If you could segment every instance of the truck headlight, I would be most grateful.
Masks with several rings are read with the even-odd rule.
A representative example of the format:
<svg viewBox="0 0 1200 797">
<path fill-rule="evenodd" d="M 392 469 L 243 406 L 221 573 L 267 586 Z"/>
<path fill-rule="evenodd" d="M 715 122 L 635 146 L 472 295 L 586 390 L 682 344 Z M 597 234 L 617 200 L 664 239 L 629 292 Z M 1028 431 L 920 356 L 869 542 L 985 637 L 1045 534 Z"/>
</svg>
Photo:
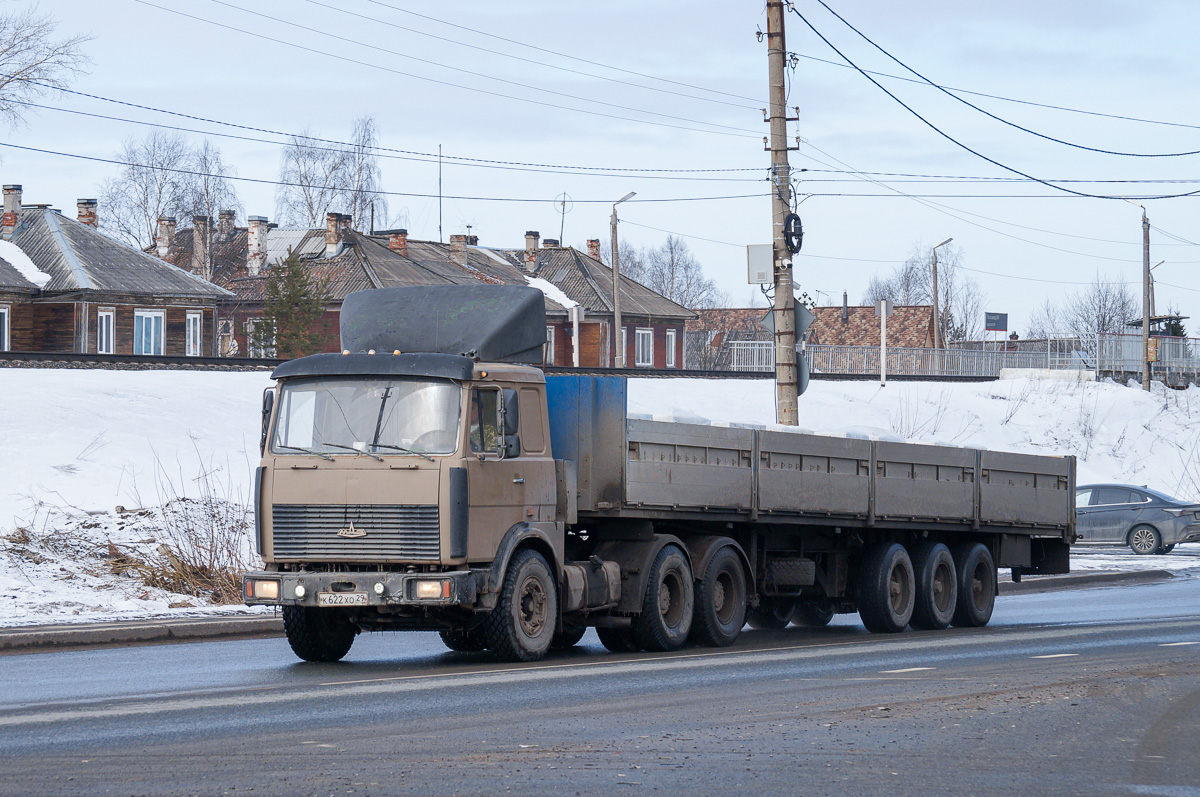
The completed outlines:
<svg viewBox="0 0 1200 797">
<path fill-rule="evenodd" d="M 435 600 L 450 597 L 450 582 L 447 580 L 420 580 L 415 583 L 415 598 L 419 600 Z"/>
<path fill-rule="evenodd" d="M 280 582 L 274 579 L 266 580 L 256 580 L 247 580 L 246 589 L 246 597 L 251 598 L 271 600 L 275 600 L 279 598 L 280 590 Z"/>
</svg>

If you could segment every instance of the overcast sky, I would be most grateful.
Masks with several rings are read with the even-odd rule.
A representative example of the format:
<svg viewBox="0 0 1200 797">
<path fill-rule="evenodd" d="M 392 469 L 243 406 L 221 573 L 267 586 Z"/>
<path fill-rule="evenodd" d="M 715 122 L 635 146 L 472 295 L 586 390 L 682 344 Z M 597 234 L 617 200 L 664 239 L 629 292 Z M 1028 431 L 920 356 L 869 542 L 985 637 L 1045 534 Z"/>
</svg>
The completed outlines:
<svg viewBox="0 0 1200 797">
<path fill-rule="evenodd" d="M 519 247 L 528 229 L 582 248 L 587 238 L 607 239 L 611 202 L 633 190 L 637 199 L 621 206 L 622 238 L 638 245 L 660 245 L 668 232 L 684 236 L 706 271 L 742 306 L 758 293 L 746 283 L 745 244 L 770 242 L 763 115 L 767 86 L 764 3 L 745 0 L 630 2 L 338 0 L 59 0 L 41 6 L 59 19 L 61 34 L 89 33 L 90 73 L 72 86 L 82 93 L 239 125 L 346 140 L 355 116 L 374 115 L 385 148 L 435 155 L 442 146 L 443 237 L 471 229 L 485 246 Z M 1200 156 L 1157 158 L 1106 155 L 1051 142 L 997 122 L 925 85 L 880 76 L 875 79 L 934 126 L 978 154 L 951 143 L 851 68 L 795 14 L 787 14 L 787 46 L 798 55 L 788 104 L 800 106 L 792 166 L 807 169 L 798 185 L 805 236 L 795 282 L 823 303 L 860 302 L 869 279 L 950 236 L 987 298 L 985 310 L 1010 313 L 1010 327 L 1024 333 L 1030 311 L 1047 298 L 1060 299 L 1099 275 L 1130 283 L 1141 297 L 1141 208 L 1120 200 L 1077 197 L 1019 177 L 994 163 L 1066 187 L 1082 193 L 1139 197 L 1200 191 Z M 980 94 L 959 95 L 1008 122 L 1084 147 L 1149 154 L 1200 150 L 1200 68 L 1195 57 L 1200 6 L 1187 0 L 1009 0 L 1003 3 L 966 3 L 947 0 L 825 0 L 874 43 L 935 83 Z M 1196 197 L 1142 200 L 1151 221 L 1158 311 L 1178 307 L 1200 331 L 1200 252 Z M 281 137 L 70 95 L 45 98 L 46 106 L 204 131 L 243 179 L 277 180 Z M 0 147 L 0 181 L 24 184 L 26 202 L 50 203 L 71 214 L 118 166 Z M 113 159 L 125 139 L 144 137 L 151 127 L 43 109 L 29 112 L 26 125 L 0 133 L 8 144 Z M 394 221 L 419 239 L 438 240 L 437 159 L 413 155 L 382 160 Z M 813 0 L 796 0 L 795 9 L 861 68 L 899 76 L 904 70 Z M 276 216 L 272 185 L 238 182 L 244 214 Z M 565 192 L 574 203 L 564 217 L 554 199 Z M 459 159 L 539 165 L 517 169 Z"/>
</svg>

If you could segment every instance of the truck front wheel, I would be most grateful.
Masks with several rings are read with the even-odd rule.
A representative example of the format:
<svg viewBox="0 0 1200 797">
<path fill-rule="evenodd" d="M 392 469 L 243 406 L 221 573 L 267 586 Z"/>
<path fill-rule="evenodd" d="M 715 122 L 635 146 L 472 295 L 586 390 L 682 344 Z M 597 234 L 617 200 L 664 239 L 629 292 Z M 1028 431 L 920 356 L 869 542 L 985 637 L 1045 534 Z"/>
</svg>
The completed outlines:
<svg viewBox="0 0 1200 797">
<path fill-rule="evenodd" d="M 632 629 L 634 637 L 643 648 L 649 651 L 668 651 L 680 648 L 686 641 L 691 627 L 693 615 L 693 579 L 687 557 L 681 549 L 674 545 L 667 545 L 658 554 L 649 570 L 641 611 L 633 620 Z"/>
<path fill-rule="evenodd" d="M 994 561 L 986 546 L 980 543 L 968 543 L 955 548 L 953 557 L 955 562 L 958 592 L 956 606 L 952 621 L 953 625 L 961 627 L 981 627 L 987 625 L 993 612 L 997 582 Z"/>
<path fill-rule="evenodd" d="M 909 622 L 912 615 L 915 601 L 915 579 L 912 563 L 904 547 L 898 543 L 878 543 L 867 549 L 860 563 L 857 584 L 857 601 L 860 617 L 865 627 L 873 633 L 893 633 L 902 631 Z"/>
<path fill-rule="evenodd" d="M 557 612 L 557 598 L 551 571 L 544 558 L 534 550 L 522 549 L 513 555 L 509 563 L 497 605 L 487 616 L 483 628 L 487 645 L 499 658 L 510 661 L 535 661 L 543 658 L 553 641 Z"/>
<path fill-rule="evenodd" d="M 747 600 L 746 579 L 739 556 L 733 548 L 727 546 L 716 552 L 695 589 L 694 614 L 692 624 L 692 636 L 698 643 L 713 646 L 729 646 L 735 641 L 745 623 Z"/>
<path fill-rule="evenodd" d="M 295 606 L 283 606 L 283 616 L 285 632 L 290 645 L 295 654 L 302 659 L 313 662 L 337 662 L 349 652 L 358 631 L 343 610 L 336 609 Z"/>
</svg>

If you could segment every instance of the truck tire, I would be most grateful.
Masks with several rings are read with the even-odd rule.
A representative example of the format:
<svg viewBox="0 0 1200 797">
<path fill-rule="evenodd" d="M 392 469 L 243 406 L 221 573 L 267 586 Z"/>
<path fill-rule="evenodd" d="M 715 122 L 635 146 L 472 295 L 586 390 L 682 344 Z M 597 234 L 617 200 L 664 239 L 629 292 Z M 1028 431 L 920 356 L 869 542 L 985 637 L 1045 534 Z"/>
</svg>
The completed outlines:
<svg viewBox="0 0 1200 797">
<path fill-rule="evenodd" d="M 912 563 L 906 550 L 900 543 L 885 543 L 874 544 L 867 549 L 859 565 L 856 595 L 860 617 L 865 627 L 873 633 L 894 633 L 902 631 L 910 620 L 915 602 L 915 579 Z"/>
<path fill-rule="evenodd" d="M 571 648 L 578 644 L 587 631 L 587 626 L 564 622 L 562 625 L 562 631 L 555 633 L 551 643 L 553 649 L 563 650 Z"/>
<path fill-rule="evenodd" d="M 635 639 L 630 628 L 597 627 L 596 631 L 601 644 L 608 650 L 615 653 L 626 653 L 642 651 L 641 647 Z"/>
<path fill-rule="evenodd" d="M 761 598 L 759 606 L 749 612 L 747 623 L 756 630 L 781 630 L 787 627 L 791 621 L 796 609 L 796 602 L 792 599 L 766 596 Z"/>
<path fill-rule="evenodd" d="M 735 641 L 745 623 L 747 602 L 746 578 L 740 558 L 734 548 L 727 546 L 716 552 L 694 590 L 694 608 L 691 632 L 692 640 L 700 644 L 716 647 L 729 646 Z"/>
<path fill-rule="evenodd" d="M 986 546 L 980 543 L 967 543 L 955 548 L 953 552 L 957 581 L 958 594 L 952 624 L 959 627 L 981 627 L 987 625 L 993 612 L 997 585 L 996 570 L 993 559 Z"/>
<path fill-rule="evenodd" d="M 649 651 L 669 651 L 678 649 L 685 644 L 692 624 L 694 599 L 692 574 L 686 554 L 677 545 L 667 545 L 658 554 L 649 570 L 640 614 L 633 618 L 632 627 L 633 637 L 642 648 Z"/>
<path fill-rule="evenodd" d="M 545 559 L 534 550 L 526 548 L 516 552 L 509 562 L 500 594 L 496 606 L 487 616 L 483 624 L 484 637 L 490 650 L 502 660 L 530 662 L 543 658 L 550 647 L 553 638 L 557 613 L 557 597 L 551 571 Z"/>
<path fill-rule="evenodd" d="M 335 662 L 340 660 L 349 652 L 359 628 L 351 623 L 346 613 L 340 609 L 297 606 L 283 606 L 284 627 L 289 644 L 296 655 L 303 660 L 313 662 Z"/>
<path fill-rule="evenodd" d="M 470 629 L 459 629 L 443 630 L 439 632 L 443 642 L 450 650 L 460 652 L 479 652 L 485 650 L 487 646 L 485 637 L 481 627 Z"/>
<path fill-rule="evenodd" d="M 801 604 L 796 607 L 791 619 L 796 626 L 816 628 L 828 626 L 835 613 L 831 606 L 818 604 Z"/>
<path fill-rule="evenodd" d="M 914 547 L 911 553 L 916 585 L 916 597 L 910 624 L 913 629 L 938 630 L 949 627 L 957 607 L 958 583 L 954 560 L 948 548 L 943 543 L 925 542 Z"/>
</svg>

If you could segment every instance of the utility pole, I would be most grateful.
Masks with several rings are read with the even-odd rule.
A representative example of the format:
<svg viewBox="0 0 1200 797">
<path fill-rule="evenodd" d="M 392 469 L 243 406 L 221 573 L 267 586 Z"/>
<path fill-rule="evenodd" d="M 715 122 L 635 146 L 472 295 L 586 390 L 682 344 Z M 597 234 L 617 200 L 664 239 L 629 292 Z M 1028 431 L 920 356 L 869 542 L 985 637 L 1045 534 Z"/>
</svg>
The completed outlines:
<svg viewBox="0 0 1200 797">
<path fill-rule="evenodd" d="M 938 272 L 937 249 L 951 242 L 953 238 L 948 238 L 932 248 L 932 290 L 933 328 L 933 345 L 935 349 L 942 348 L 942 336 L 940 330 L 940 314 L 938 280 Z"/>
<path fill-rule="evenodd" d="M 1150 282 L 1151 278 L 1150 259 L 1150 227 L 1144 206 L 1142 211 L 1143 253 L 1143 281 L 1142 360 L 1143 367 L 1142 380 L 1142 386 L 1145 391 L 1150 391 L 1151 372 L 1149 336 L 1150 324 Z"/>
<path fill-rule="evenodd" d="M 796 348 L 792 257 L 785 240 L 785 219 L 791 211 L 790 167 L 788 160 L 785 71 L 786 53 L 784 26 L 784 0 L 767 0 L 767 29 L 769 70 L 770 136 L 773 235 L 774 301 L 773 319 L 774 323 L 777 424 L 798 426 Z"/>
<path fill-rule="evenodd" d="M 613 282 L 614 340 L 614 367 L 619 369 L 625 367 L 625 347 L 622 340 L 622 318 L 620 306 L 620 279 L 618 241 L 618 225 L 617 206 L 635 196 L 637 192 L 629 192 L 613 204 L 611 220 L 611 251 Z"/>
</svg>

